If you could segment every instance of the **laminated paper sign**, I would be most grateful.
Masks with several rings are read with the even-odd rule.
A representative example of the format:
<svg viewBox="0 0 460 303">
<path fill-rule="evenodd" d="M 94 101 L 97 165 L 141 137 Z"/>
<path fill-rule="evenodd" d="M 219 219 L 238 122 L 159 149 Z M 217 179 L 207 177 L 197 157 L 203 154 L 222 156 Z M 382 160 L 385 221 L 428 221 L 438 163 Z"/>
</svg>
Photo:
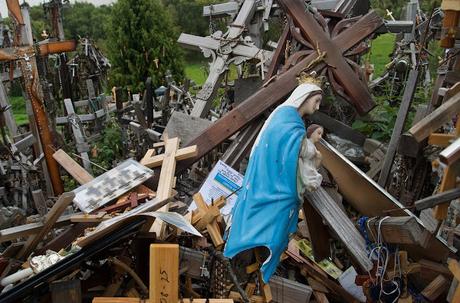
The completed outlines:
<svg viewBox="0 0 460 303">
<path fill-rule="evenodd" d="M 82 212 L 88 213 L 104 205 L 142 183 L 153 176 L 154 172 L 150 169 L 144 166 L 132 159 L 128 159 L 116 167 L 74 190 L 75 195 L 74 202 Z"/>
<path fill-rule="evenodd" d="M 221 209 L 221 213 L 225 216 L 230 214 L 233 207 L 236 201 L 238 192 L 242 184 L 243 178 L 244 176 L 223 162 L 219 160 L 215 167 L 213 168 L 205 182 L 199 191 L 206 203 L 210 205 L 212 200 L 216 200 L 223 196 L 225 197 L 229 196 L 226 201 L 225 206 Z M 188 210 L 192 211 L 196 209 L 196 205 L 193 201 Z"/>
</svg>

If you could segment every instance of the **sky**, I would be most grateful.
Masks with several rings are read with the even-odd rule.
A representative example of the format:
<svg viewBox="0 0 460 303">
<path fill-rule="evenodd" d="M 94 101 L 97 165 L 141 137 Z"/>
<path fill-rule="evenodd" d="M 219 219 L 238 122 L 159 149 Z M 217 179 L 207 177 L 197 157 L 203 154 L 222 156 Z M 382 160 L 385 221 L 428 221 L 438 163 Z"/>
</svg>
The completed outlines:
<svg viewBox="0 0 460 303">
<path fill-rule="evenodd" d="M 109 4 L 117 1 L 115 0 L 78 0 L 78 2 L 89 2 L 94 4 L 95 5 Z M 1 15 L 3 18 L 8 16 L 7 6 L 6 5 L 6 1 L 4 0 L 0 0 L 0 11 Z M 40 5 L 45 2 L 47 1 L 43 0 L 29 0 L 25 2 L 27 2 L 30 6 Z M 21 5 L 24 1 L 25 0 L 19 0 L 19 2 Z M 76 1 L 74 0 L 69 1 L 73 3 Z"/>
</svg>

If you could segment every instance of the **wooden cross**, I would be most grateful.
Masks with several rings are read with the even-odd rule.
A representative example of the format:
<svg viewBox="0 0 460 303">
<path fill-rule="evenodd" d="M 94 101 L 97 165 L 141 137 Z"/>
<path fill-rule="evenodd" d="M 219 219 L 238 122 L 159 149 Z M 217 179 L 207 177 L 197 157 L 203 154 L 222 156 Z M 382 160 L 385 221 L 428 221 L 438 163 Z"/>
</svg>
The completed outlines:
<svg viewBox="0 0 460 303">
<path fill-rule="evenodd" d="M 84 132 L 81 126 L 78 122 L 76 118 L 76 114 L 71 99 L 64 99 L 64 104 L 69 118 L 68 120 L 75 138 L 76 148 L 81 157 L 85 170 L 92 174 L 91 165 L 88 154 L 89 146 L 85 139 Z"/>
<path fill-rule="evenodd" d="M 192 215 L 192 224 L 200 231 L 205 229 L 207 230 L 216 249 L 220 250 L 223 246 L 224 242 L 219 227 L 217 220 L 221 215 L 220 210 L 225 204 L 225 200 L 223 197 L 214 202 L 212 205 L 208 205 L 204 200 L 200 193 L 196 193 L 193 197 L 198 209 L 194 211 Z"/>
<path fill-rule="evenodd" d="M 24 31 L 25 25 L 23 16 L 21 12 L 18 0 L 7 0 L 7 5 L 16 31 L 15 42 L 16 47 L 12 48 L 5 48 L 0 50 L 0 62 L 7 62 L 18 61 L 24 80 L 27 94 L 30 99 L 39 135 L 50 176 L 53 189 L 55 195 L 63 193 L 63 187 L 57 163 L 53 157 L 53 140 L 44 106 L 42 89 L 40 84 L 37 66 L 36 57 L 50 54 L 66 52 L 75 50 L 76 46 L 76 41 L 71 41 L 53 42 L 44 44 L 32 45 L 31 33 Z M 25 44 L 25 46 L 18 46 L 21 44 Z"/>
<path fill-rule="evenodd" d="M 297 85 L 297 76 L 309 66 L 311 70 L 326 66 L 322 63 L 311 66 L 318 57 L 318 52 L 312 52 L 289 69 L 274 78 L 258 91 L 213 124 L 195 138 L 188 142 L 187 146 L 195 145 L 199 147 L 198 155 L 179 164 L 179 169 L 185 169 L 256 118 L 261 115 L 268 109 L 282 101 Z M 345 74 L 343 81 L 347 83 L 345 92 L 350 91 L 350 96 L 357 103 L 357 107 L 360 112 L 365 112 L 373 108 L 373 102 L 366 87 L 359 83 L 355 74 L 351 71 L 349 66 L 340 72 L 340 65 L 336 65 L 334 61 L 345 61 L 341 55 L 347 52 L 383 25 L 383 20 L 374 12 L 370 12 L 348 28 L 340 32 L 332 39 L 328 38 L 318 24 L 310 32 L 318 32 L 314 38 L 314 45 L 318 45 L 320 49 L 327 52 L 326 59 L 331 68 L 335 69 L 334 73 L 341 75 Z M 301 18 L 306 14 L 312 19 L 311 13 L 305 13 L 301 3 L 297 3 L 296 7 L 302 14 Z M 309 24 L 317 21 L 310 20 Z"/>
<path fill-rule="evenodd" d="M 93 299 L 92 303 L 111 303 L 115 302 L 124 303 L 141 303 L 147 301 L 151 303 L 192 303 L 191 299 L 179 299 L 179 245 L 175 244 L 150 244 L 149 267 L 149 295 L 149 299 L 145 301 L 138 298 L 126 298 L 120 297 L 116 298 L 112 297 L 97 297 Z M 229 299 L 193 299 L 193 302 L 200 303 L 204 303 L 208 302 L 213 303 L 233 303 L 233 300 Z"/>
<path fill-rule="evenodd" d="M 165 151 L 162 157 L 155 158 L 154 154 L 156 150 L 152 149 L 148 151 L 140 163 L 145 165 L 148 167 L 154 167 L 161 164 L 161 169 L 156 197 L 161 200 L 167 199 L 173 195 L 173 189 L 175 185 L 175 177 L 176 161 L 180 159 L 186 159 L 194 156 L 197 154 L 197 150 L 196 146 L 187 148 L 186 152 L 179 153 L 179 137 L 169 139 L 165 137 Z M 165 230 L 165 224 L 159 220 L 155 220 L 149 232 L 155 232 L 158 239 L 161 238 Z M 169 203 L 158 210 L 164 212 L 169 210 Z"/>
<path fill-rule="evenodd" d="M 251 59 L 257 59 L 261 61 L 266 61 L 266 58 L 271 58 L 271 52 L 262 50 L 255 46 L 244 43 L 241 36 L 243 32 L 250 24 L 256 11 L 257 1 L 253 0 L 245 0 L 242 5 L 237 15 L 229 27 L 229 31 L 224 35 L 220 32 L 216 32 L 210 37 L 201 37 L 187 34 L 183 34 L 179 37 L 178 42 L 186 47 L 203 50 L 206 57 L 213 56 L 213 61 L 210 67 L 210 72 L 202 88 L 197 94 L 194 108 L 191 113 L 192 116 L 205 118 L 206 117 L 218 88 L 224 72 L 228 69 L 228 65 L 232 59 L 241 63 L 242 62 Z"/>
</svg>

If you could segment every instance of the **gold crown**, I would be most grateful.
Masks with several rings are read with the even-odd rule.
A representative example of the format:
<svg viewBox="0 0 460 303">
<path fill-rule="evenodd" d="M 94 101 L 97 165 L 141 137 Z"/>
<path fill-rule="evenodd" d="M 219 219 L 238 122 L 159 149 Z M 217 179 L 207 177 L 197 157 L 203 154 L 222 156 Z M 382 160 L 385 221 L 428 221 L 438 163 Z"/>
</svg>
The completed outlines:
<svg viewBox="0 0 460 303">
<path fill-rule="evenodd" d="M 322 79 L 319 77 L 317 77 L 316 72 L 307 73 L 305 72 L 301 72 L 297 78 L 299 84 L 313 84 L 319 86 L 321 89 L 321 87 L 323 83 Z"/>
</svg>

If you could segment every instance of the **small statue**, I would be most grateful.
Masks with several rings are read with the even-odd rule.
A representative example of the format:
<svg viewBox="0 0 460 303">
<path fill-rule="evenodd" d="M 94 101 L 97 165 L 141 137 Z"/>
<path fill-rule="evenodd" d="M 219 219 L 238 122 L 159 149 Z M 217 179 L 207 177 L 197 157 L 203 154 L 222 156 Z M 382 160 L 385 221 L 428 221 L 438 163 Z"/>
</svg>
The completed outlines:
<svg viewBox="0 0 460 303">
<path fill-rule="evenodd" d="M 324 131 L 322 126 L 316 124 L 312 124 L 307 129 L 307 134 L 303 141 L 299 157 L 297 187 L 300 199 L 302 200 L 303 193 L 307 190 L 311 192 L 317 189 L 321 185 L 322 179 L 322 175 L 318 171 L 322 157 L 320 152 L 316 148 L 315 144 L 321 140 L 323 132 Z"/>
<path fill-rule="evenodd" d="M 321 176 L 316 170 L 321 158 L 313 143 L 321 139 L 322 128 L 312 127 L 308 136 L 302 117 L 312 114 L 319 109 L 322 98 L 321 82 L 309 75 L 300 76 L 299 84 L 286 101 L 279 106 L 273 111 L 264 124 L 253 146 L 241 190 L 232 212 L 232 222 L 224 251 L 224 256 L 231 258 L 246 250 L 255 249 L 262 252 L 264 261 L 261 268 L 263 282 L 268 283 L 278 264 L 281 256 L 288 244 L 289 234 L 294 233 L 297 228 L 298 214 L 305 190 L 315 190 L 321 185 Z"/>
</svg>

